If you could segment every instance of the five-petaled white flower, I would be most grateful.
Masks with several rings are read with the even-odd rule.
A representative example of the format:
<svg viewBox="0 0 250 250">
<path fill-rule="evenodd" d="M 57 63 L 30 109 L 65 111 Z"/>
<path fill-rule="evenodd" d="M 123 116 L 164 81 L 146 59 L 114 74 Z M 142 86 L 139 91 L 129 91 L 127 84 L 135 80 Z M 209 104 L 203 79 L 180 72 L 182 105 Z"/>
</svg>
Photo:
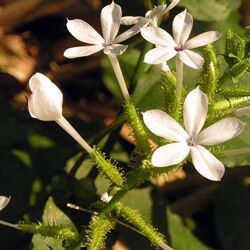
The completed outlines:
<svg viewBox="0 0 250 250">
<path fill-rule="evenodd" d="M 203 65 L 204 61 L 203 57 L 196 53 L 190 50 L 191 49 L 199 47 L 206 45 L 215 41 L 220 37 L 220 33 L 215 31 L 211 31 L 205 32 L 189 40 L 188 39 L 190 35 L 192 29 L 193 23 L 193 17 L 185 10 L 174 18 L 173 23 L 173 37 L 168 33 L 164 30 L 158 27 L 153 26 L 143 27 L 141 31 L 142 36 L 148 41 L 156 45 L 156 47 L 145 54 L 145 62 L 151 64 L 158 64 L 169 60 L 175 56 L 178 56 L 181 61 L 188 66 L 195 69 L 200 69 Z"/>
<path fill-rule="evenodd" d="M 197 87 L 188 94 L 184 103 L 184 113 L 183 115 L 185 130 L 172 118 L 163 111 L 155 109 L 143 113 L 144 122 L 151 132 L 157 135 L 173 142 L 169 144 L 162 146 L 155 150 L 152 156 L 152 165 L 156 167 L 164 167 L 181 163 L 190 153 L 194 166 L 199 173 L 205 177 L 211 180 L 217 181 L 221 179 L 225 170 L 224 165 L 207 150 L 204 146 L 211 146 L 225 142 L 240 134 L 244 128 L 245 124 L 235 117 L 225 118 L 206 128 L 202 132 L 201 130 L 205 122 L 208 110 L 208 100 L 206 94 L 204 93 Z"/>
<path fill-rule="evenodd" d="M 36 73 L 30 78 L 29 82 L 29 86 L 32 93 L 28 100 L 28 107 L 30 115 L 34 118 L 44 121 L 55 121 L 62 117 L 62 110 L 63 96 L 59 88 L 48 78 L 44 75 L 40 73 Z"/>
<path fill-rule="evenodd" d="M 86 22 L 82 20 L 78 19 L 68 20 L 67 25 L 68 30 L 74 37 L 80 41 L 91 45 L 89 46 L 82 46 L 70 48 L 64 52 L 64 56 L 68 58 L 74 58 L 88 56 L 97 52 L 103 50 L 105 54 L 119 56 L 127 49 L 127 45 L 118 44 L 124 41 L 131 37 L 131 32 L 125 32 L 117 36 L 120 27 L 120 23 L 122 15 L 122 11 L 120 6 L 116 4 L 112 1 L 112 3 L 104 7 L 101 12 L 101 17 L 102 36 L 93 28 Z"/>
</svg>

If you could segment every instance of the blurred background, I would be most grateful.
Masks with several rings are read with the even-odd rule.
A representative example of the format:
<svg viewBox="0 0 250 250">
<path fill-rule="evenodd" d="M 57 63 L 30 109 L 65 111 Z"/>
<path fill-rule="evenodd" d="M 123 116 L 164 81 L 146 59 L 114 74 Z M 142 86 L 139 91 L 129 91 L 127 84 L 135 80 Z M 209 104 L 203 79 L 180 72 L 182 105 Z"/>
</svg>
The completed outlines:
<svg viewBox="0 0 250 250">
<path fill-rule="evenodd" d="M 95 54 L 89 57 L 70 60 L 63 56 L 63 52 L 68 48 L 82 44 L 67 32 L 66 19 L 80 18 L 88 22 L 100 32 L 100 10 L 111 1 L 91 0 L 0 0 L 0 194 L 12 197 L 8 207 L 1 211 L 0 219 L 15 223 L 19 221 L 32 222 L 40 221 L 47 198 L 52 196 L 58 207 L 65 212 L 80 229 L 90 221 L 90 215 L 66 207 L 67 202 L 78 204 L 86 208 L 90 207 L 108 187 L 108 182 L 100 176 L 85 154 L 81 154 L 81 149 L 66 133 L 53 122 L 41 122 L 30 117 L 27 108 L 27 98 L 30 93 L 27 86 L 29 78 L 36 72 L 44 73 L 59 86 L 64 95 L 64 114 L 86 140 L 103 148 L 109 154 L 112 150 L 112 155 L 126 171 L 130 154 L 133 148 L 127 127 L 118 122 L 113 128 L 109 127 L 120 114 L 122 108 L 120 92 L 108 61 L 102 53 Z M 167 177 L 158 178 L 131 192 L 122 200 L 130 206 L 141 210 L 145 215 L 168 239 L 177 250 L 223 249 L 228 250 L 250 250 L 250 168 L 246 167 L 250 162 L 250 156 L 239 159 L 229 159 L 225 162 L 229 167 L 237 164 L 236 168 L 228 168 L 222 182 L 218 183 L 209 181 L 198 175 L 190 166 Z M 217 30 L 223 32 L 227 28 L 231 28 L 240 35 L 244 33 L 242 27 L 250 25 L 250 0 L 181 0 L 177 8 L 164 16 L 162 25 L 171 33 L 171 23 L 175 15 L 186 7 L 195 18 L 193 35 L 209 30 Z M 130 48 L 120 59 L 124 73 L 131 90 L 135 90 L 134 95 L 138 105 L 143 111 L 149 108 L 164 108 L 164 97 L 162 93 L 160 73 L 154 68 L 147 65 L 138 65 L 138 60 L 142 60 L 147 45 L 139 35 L 129 40 Z M 107 249 L 123 250 L 127 249 L 140 250 L 153 249 L 148 241 L 140 235 L 119 225 L 110 235 L 107 242 Z M 54 249 L 50 246 L 32 243 L 32 235 L 24 234 L 0 225 L 0 249 L 7 249 Z M 137 15 L 144 16 L 146 11 L 163 1 L 137 0 L 131 1 L 119 0 L 115 1 L 122 7 L 124 15 Z M 187 71 L 189 85 L 195 84 L 199 76 L 199 72 Z M 248 145 L 248 131 L 236 142 Z M 216 45 L 217 53 L 223 53 L 223 38 Z M 249 82 L 250 77 L 246 77 L 242 83 Z"/>
</svg>

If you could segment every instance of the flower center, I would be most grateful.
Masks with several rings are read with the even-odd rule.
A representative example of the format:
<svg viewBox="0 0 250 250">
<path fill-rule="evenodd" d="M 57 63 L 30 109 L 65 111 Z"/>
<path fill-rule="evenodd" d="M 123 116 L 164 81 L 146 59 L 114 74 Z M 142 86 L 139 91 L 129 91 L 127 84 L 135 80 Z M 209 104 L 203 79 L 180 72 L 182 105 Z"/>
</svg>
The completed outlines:
<svg viewBox="0 0 250 250">
<path fill-rule="evenodd" d="M 175 47 L 175 49 L 178 53 L 179 52 L 183 50 L 183 47 L 182 46 L 179 46 Z"/>
<path fill-rule="evenodd" d="M 194 146 L 196 142 L 195 141 L 194 137 L 192 136 L 186 140 L 188 146 Z"/>
<path fill-rule="evenodd" d="M 105 47 L 111 46 L 112 44 L 112 42 L 110 41 L 105 41 L 103 45 Z"/>
</svg>

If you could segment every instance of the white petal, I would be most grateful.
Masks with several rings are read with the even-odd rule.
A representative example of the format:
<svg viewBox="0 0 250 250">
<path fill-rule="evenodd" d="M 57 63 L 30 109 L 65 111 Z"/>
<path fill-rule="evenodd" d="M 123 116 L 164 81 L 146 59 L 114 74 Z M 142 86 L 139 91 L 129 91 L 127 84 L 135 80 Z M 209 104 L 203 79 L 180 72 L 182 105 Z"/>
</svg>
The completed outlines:
<svg viewBox="0 0 250 250">
<path fill-rule="evenodd" d="M 151 20 L 152 25 L 157 26 L 158 21 L 161 16 L 163 15 L 167 5 L 166 4 L 162 4 L 158 6 L 156 6 L 151 10 L 148 11 L 145 16 Z"/>
<path fill-rule="evenodd" d="M 166 72 L 170 72 L 170 69 L 167 63 L 168 62 L 164 62 L 158 65 L 161 70 L 166 73 Z"/>
<path fill-rule="evenodd" d="M 189 40 L 185 43 L 184 48 L 190 49 L 200 47 L 206 45 L 215 41 L 220 38 L 220 33 L 215 31 L 208 31 L 210 32 L 205 32 L 201 34 L 196 36 L 193 38 Z"/>
<path fill-rule="evenodd" d="M 147 23 L 149 21 L 148 19 L 143 17 L 137 16 L 124 16 L 123 18 L 122 16 L 120 23 L 123 25 L 133 25 L 138 23 L 140 19 L 147 19 Z"/>
<path fill-rule="evenodd" d="M 181 142 L 181 141 L 185 142 L 188 137 L 188 136 L 185 130 L 172 118 L 166 113 L 158 109 L 153 109 L 142 113 L 144 122 L 147 127 L 152 133 L 156 135 L 172 141 L 176 141 Z"/>
<path fill-rule="evenodd" d="M 29 86 L 32 92 L 28 100 L 28 108 L 31 116 L 40 120 L 47 121 L 54 121 L 62 116 L 62 108 L 63 96 L 59 88 L 53 83 L 44 75 L 40 73 L 35 73 L 29 81 Z"/>
<path fill-rule="evenodd" d="M 149 64 L 160 64 L 174 57 L 177 53 L 174 49 L 170 47 L 171 48 L 165 47 L 158 47 L 149 51 L 145 54 L 144 61 L 145 62 Z"/>
<path fill-rule="evenodd" d="M 171 35 L 169 34 L 164 30 L 158 27 L 153 26 L 149 26 L 147 27 L 143 27 L 141 30 L 141 34 L 145 40 L 146 40 L 153 44 L 160 46 L 169 46 L 175 48 L 176 46 L 176 44 Z"/>
<path fill-rule="evenodd" d="M 104 48 L 104 53 L 108 55 L 113 55 L 118 56 L 124 53 L 128 46 L 129 45 L 114 44 L 110 46 Z"/>
<path fill-rule="evenodd" d="M 177 53 L 182 62 L 188 66 L 195 69 L 199 69 L 203 67 L 204 61 L 203 57 L 196 53 L 190 50 L 186 49 Z"/>
<path fill-rule="evenodd" d="M 82 46 L 70 48 L 66 50 L 65 49 L 64 56 L 67 58 L 75 58 L 87 56 L 91 55 L 103 49 L 103 46 L 101 45 L 93 45 L 91 46 Z"/>
<path fill-rule="evenodd" d="M 240 134 L 243 130 L 246 124 L 239 120 L 239 119 L 232 117 L 228 118 L 225 118 L 219 121 L 205 129 L 198 135 L 196 142 L 197 144 L 210 146 L 219 144 L 229 140 L 235 137 Z"/>
<path fill-rule="evenodd" d="M 72 35 L 77 39 L 82 42 L 88 43 L 91 44 L 100 44 L 104 43 L 104 39 L 99 35 L 99 33 L 86 22 L 82 20 L 78 19 L 73 19 L 75 20 L 68 20 L 67 23 L 67 28 Z"/>
<path fill-rule="evenodd" d="M 197 86 L 197 88 L 191 91 L 187 96 L 184 103 L 183 109 L 184 109 L 183 113 L 184 117 L 184 122 L 185 128 L 190 137 L 193 137 L 194 140 L 202 128 L 204 124 L 207 115 L 208 107 L 208 99 L 205 93 L 203 93 Z"/>
<path fill-rule="evenodd" d="M 180 0 L 174 0 L 167 6 L 166 11 L 170 11 L 172 9 L 178 4 Z"/>
<path fill-rule="evenodd" d="M 142 19 L 142 20 L 138 22 L 139 23 L 132 26 L 132 27 L 119 35 L 113 40 L 113 43 L 120 43 L 126 40 L 139 33 L 140 32 L 140 28 L 146 24 L 145 19 Z"/>
<path fill-rule="evenodd" d="M 152 156 L 152 165 L 156 167 L 162 167 L 174 165 L 181 163 L 188 155 L 190 151 L 190 147 L 186 145 L 188 144 L 182 143 L 172 143 L 160 147 L 155 150 Z"/>
<path fill-rule="evenodd" d="M 120 26 L 120 24 L 122 13 L 121 7 L 117 4 L 113 3 L 115 2 L 113 0 L 112 3 L 104 7 L 101 12 L 101 19 L 102 31 L 105 42 L 112 42 L 118 33 Z"/>
<path fill-rule="evenodd" d="M 10 197 L 2 196 L 0 196 L 0 211 L 4 209 L 8 204 L 10 200 Z"/>
<path fill-rule="evenodd" d="M 175 17 L 173 21 L 173 36 L 175 41 L 178 46 L 183 46 L 187 40 L 191 32 L 193 24 L 193 18 L 191 14 L 189 14 L 185 9 L 184 11 L 177 15 Z"/>
<path fill-rule="evenodd" d="M 114 196 L 111 196 L 106 192 L 102 194 L 100 199 L 104 202 L 107 203 L 109 203 L 113 197 Z"/>
<path fill-rule="evenodd" d="M 241 108 L 240 108 L 233 111 L 233 115 L 238 118 L 239 118 L 243 116 L 249 116 L 250 114 L 250 106 L 245 107 Z"/>
<path fill-rule="evenodd" d="M 191 155 L 193 163 L 195 168 L 201 175 L 210 180 L 215 181 L 220 181 L 225 171 L 224 165 L 206 149 L 203 147 L 199 145 L 198 145 L 194 147 L 191 147 Z"/>
</svg>

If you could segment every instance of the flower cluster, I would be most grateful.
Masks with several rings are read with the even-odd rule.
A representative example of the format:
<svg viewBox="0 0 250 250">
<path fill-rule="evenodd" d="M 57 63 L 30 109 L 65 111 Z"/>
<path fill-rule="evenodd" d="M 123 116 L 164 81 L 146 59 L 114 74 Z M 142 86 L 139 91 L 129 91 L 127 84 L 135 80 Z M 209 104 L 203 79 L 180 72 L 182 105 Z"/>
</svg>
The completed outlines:
<svg viewBox="0 0 250 250">
<path fill-rule="evenodd" d="M 182 62 L 191 68 L 198 69 L 202 68 L 204 61 L 202 56 L 191 50 L 192 49 L 206 45 L 215 41 L 221 36 L 217 31 L 211 31 L 203 33 L 189 40 L 188 39 L 192 30 L 193 22 L 192 15 L 185 10 L 174 17 L 173 24 L 173 37 L 167 32 L 159 27 L 158 24 L 160 17 L 178 4 L 179 0 L 173 0 L 169 6 L 163 4 L 155 7 L 146 13 L 145 17 L 133 17 L 129 16 L 123 17 L 121 7 L 113 2 L 102 9 L 100 18 L 102 31 L 102 36 L 96 30 L 83 20 L 77 19 L 67 21 L 67 27 L 69 31 L 74 37 L 80 41 L 88 44 L 86 45 L 67 49 L 64 53 L 65 57 L 72 58 L 87 56 L 102 50 L 109 58 L 118 81 L 125 100 L 128 101 L 130 97 L 117 57 L 124 53 L 128 46 L 120 43 L 130 38 L 140 32 L 143 38 L 157 46 L 146 53 L 144 61 L 150 64 L 166 64 L 166 62 L 175 56 L 177 61 L 176 90 L 177 99 L 181 97 L 182 79 Z M 208 110 L 208 102 L 206 94 L 197 87 L 188 94 L 183 105 L 183 117 L 185 130 L 172 118 L 164 112 L 160 110 L 150 110 L 143 113 L 143 120 L 145 124 L 152 133 L 171 141 L 171 143 L 160 147 L 152 154 L 152 165 L 156 167 L 164 167 L 179 164 L 190 154 L 194 165 L 197 171 L 205 177 L 211 180 L 220 180 L 224 173 L 224 165 L 210 153 L 204 146 L 211 146 L 222 143 L 238 135 L 244 129 L 244 124 L 238 118 L 225 118 L 211 126 L 201 131 L 204 125 Z M 28 103 L 31 116 L 45 121 L 55 121 L 77 140 L 88 152 L 94 151 L 67 122 L 62 115 L 62 103 L 63 97 L 61 91 L 48 78 L 38 72 L 30 80 L 29 84 L 32 94 L 29 99 Z M 119 35 L 120 24 L 127 25 L 133 26 Z"/>
</svg>

